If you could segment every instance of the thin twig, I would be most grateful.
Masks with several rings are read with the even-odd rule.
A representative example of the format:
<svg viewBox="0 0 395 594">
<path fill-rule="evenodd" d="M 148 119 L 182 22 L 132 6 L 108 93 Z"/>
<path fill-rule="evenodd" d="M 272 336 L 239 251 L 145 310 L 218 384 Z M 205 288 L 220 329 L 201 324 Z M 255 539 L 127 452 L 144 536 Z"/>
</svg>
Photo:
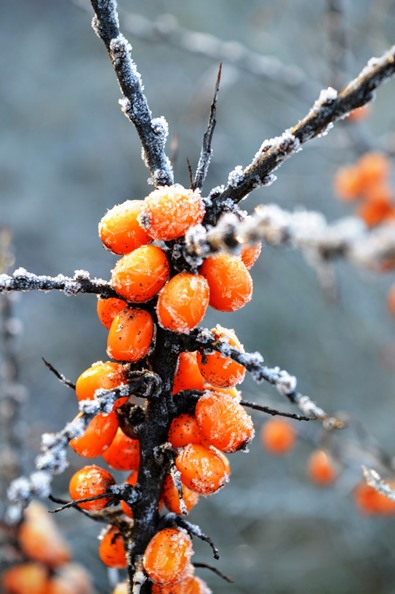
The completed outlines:
<svg viewBox="0 0 395 594">
<path fill-rule="evenodd" d="M 313 420 L 312 417 L 309 417 L 289 412 L 280 411 L 276 409 L 253 402 L 250 402 L 245 400 L 241 400 L 240 404 L 248 408 L 269 414 L 273 416 L 280 416 L 294 419 L 300 421 L 308 421 Z"/>
<path fill-rule="evenodd" d="M 69 380 L 62 374 L 49 362 L 43 357 L 42 358 L 42 359 L 44 363 L 53 374 L 59 379 L 61 383 L 69 387 L 74 390 L 75 390 L 76 386 L 75 383 L 74 383 Z"/>
</svg>

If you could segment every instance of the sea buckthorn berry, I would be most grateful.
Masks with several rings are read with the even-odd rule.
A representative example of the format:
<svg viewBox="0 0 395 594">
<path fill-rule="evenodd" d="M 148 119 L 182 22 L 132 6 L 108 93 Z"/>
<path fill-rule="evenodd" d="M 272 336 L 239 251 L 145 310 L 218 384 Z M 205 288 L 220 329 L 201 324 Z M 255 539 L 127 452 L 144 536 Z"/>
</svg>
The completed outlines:
<svg viewBox="0 0 395 594">
<path fill-rule="evenodd" d="M 230 312 L 238 310 L 251 300 L 252 294 L 253 284 L 251 276 L 245 265 L 239 257 L 226 254 L 219 254 L 219 255 L 208 257 L 203 263 L 200 269 L 200 273 L 206 278 L 210 289 L 210 305 L 216 310 Z"/>
<path fill-rule="evenodd" d="M 242 395 L 240 391 L 236 387 L 222 388 L 214 386 L 206 382 L 204 385 L 204 390 L 218 393 L 227 395 L 233 398 L 236 402 L 240 402 L 242 398 Z"/>
<path fill-rule="evenodd" d="M 197 361 L 196 352 L 181 352 L 178 358 L 177 367 L 174 377 L 172 391 L 173 395 L 180 391 L 192 389 L 197 390 L 203 390 L 205 381 L 200 371 Z"/>
<path fill-rule="evenodd" d="M 395 316 L 395 284 L 393 284 L 390 289 L 388 295 L 387 301 L 389 310 L 392 315 Z"/>
<path fill-rule="evenodd" d="M 99 224 L 99 236 L 103 243 L 108 249 L 117 254 L 125 254 L 134 250 L 142 245 L 150 243 L 152 240 L 144 228 L 139 223 L 137 219 L 143 202 L 142 200 L 128 200 L 115 206 L 104 215 Z"/>
<path fill-rule="evenodd" d="M 100 361 L 95 363 L 81 374 L 77 380 L 76 385 L 76 395 L 78 400 L 89 400 L 94 398 L 96 390 L 101 389 L 110 390 L 127 383 L 128 367 L 118 363 L 112 362 L 102 362 Z"/>
<path fill-rule="evenodd" d="M 167 585 L 179 581 L 183 576 L 189 565 L 193 551 L 191 538 L 187 533 L 180 529 L 172 528 L 166 528 L 156 533 L 148 544 L 143 557 L 143 566 L 146 573 L 153 583 Z"/>
<path fill-rule="evenodd" d="M 363 187 L 360 174 L 358 168 L 352 165 L 347 165 L 339 168 L 334 177 L 334 191 L 339 198 L 346 201 L 352 201 L 360 198 L 362 193 Z"/>
<path fill-rule="evenodd" d="M 124 544 L 124 540 L 122 535 L 118 528 L 118 527 L 110 525 L 100 537 L 99 554 L 100 559 L 106 566 L 118 569 L 122 569 L 127 567 L 127 562 Z"/>
<path fill-rule="evenodd" d="M 195 414 L 197 422 L 203 437 L 209 444 L 224 452 L 229 453 L 234 452 L 242 448 L 252 440 L 255 434 L 253 423 L 251 418 L 241 405 L 228 395 L 211 392 L 207 392 L 198 401 L 196 405 Z"/>
<path fill-rule="evenodd" d="M 76 472 L 72 477 L 69 484 L 69 492 L 72 500 L 76 500 L 88 498 L 107 493 L 109 488 L 116 483 L 111 473 L 100 467 L 95 465 L 91 465 L 84 467 Z M 77 504 L 81 509 L 90 510 L 102 510 L 112 498 L 107 497 L 97 499 Z"/>
<path fill-rule="evenodd" d="M 156 308 L 159 324 L 164 328 L 180 333 L 187 333 L 198 325 L 204 317 L 209 303 L 210 293 L 207 280 L 203 276 L 185 272 L 181 272 L 173 277 L 160 291 Z"/>
<path fill-rule="evenodd" d="M 99 413 L 90 422 L 84 432 L 80 437 L 76 437 L 70 440 L 70 445 L 75 452 L 82 457 L 91 458 L 99 456 L 110 446 L 116 434 L 119 424 L 118 414 L 112 410 L 109 414 Z"/>
<path fill-rule="evenodd" d="M 93 588 L 92 581 L 88 572 L 84 567 L 77 563 L 67 563 L 57 569 L 56 575 L 51 576 L 48 590 L 45 594 L 93 594 Z"/>
<path fill-rule="evenodd" d="M 123 311 L 114 319 L 109 331 L 107 342 L 107 354 L 112 358 L 118 360 L 132 362 L 138 361 L 147 355 L 151 347 L 152 340 L 154 335 L 154 323 L 151 315 L 145 310 L 134 308 L 129 308 Z"/>
<path fill-rule="evenodd" d="M 206 380 L 210 384 L 217 387 L 224 388 L 232 387 L 242 382 L 245 375 L 245 368 L 230 357 L 225 357 L 219 352 L 211 353 L 203 356 L 199 351 L 197 357 L 198 366 L 202 375 Z M 218 325 L 210 331 L 214 336 L 216 341 L 227 339 L 230 346 L 235 348 L 242 352 L 244 351 L 243 347 L 237 338 L 233 330 L 227 329 Z"/>
<path fill-rule="evenodd" d="M 248 245 L 243 248 L 240 255 L 242 261 L 245 265 L 249 271 L 253 266 L 259 257 L 261 252 L 262 247 L 262 243 L 259 242 L 253 245 Z"/>
<path fill-rule="evenodd" d="M 187 413 L 183 413 L 172 420 L 169 430 L 168 437 L 168 441 L 176 448 L 182 447 L 190 443 L 200 444 L 202 442 L 202 438 L 199 426 L 196 419 L 193 415 Z"/>
<path fill-rule="evenodd" d="M 18 535 L 18 541 L 21 548 L 26 557 L 32 560 L 40 562 L 50 568 L 54 568 L 67 562 L 70 558 L 70 549 L 58 530 L 55 523 L 45 507 L 38 502 L 32 501 L 26 509 L 24 515 L 23 521 L 19 528 Z"/>
<path fill-rule="evenodd" d="M 151 245 L 144 245 L 127 254 L 118 260 L 112 272 L 111 285 L 117 292 L 123 298 L 134 303 L 141 303 L 151 300 L 165 284 L 169 277 L 170 272 L 170 268 L 168 260 L 163 250 L 157 246 Z"/>
<path fill-rule="evenodd" d="M 48 571 L 42 564 L 34 562 L 27 562 L 11 567 L 3 572 L 1 578 L 4 589 L 4 594 L 47 594 L 48 583 L 49 583 Z"/>
<path fill-rule="evenodd" d="M 364 192 L 371 187 L 383 182 L 389 173 L 389 158 L 384 154 L 376 152 L 367 152 L 358 161 L 356 165 L 358 168 L 359 173 Z"/>
<path fill-rule="evenodd" d="M 326 486 L 334 482 L 337 477 L 337 469 L 334 461 L 330 455 L 322 449 L 313 451 L 308 460 L 308 464 L 307 468 L 309 477 L 316 485 Z"/>
<path fill-rule="evenodd" d="M 354 500 L 359 511 L 364 514 L 368 515 L 372 514 L 377 515 L 393 515 L 395 512 L 395 501 L 390 500 L 389 498 L 379 492 L 375 489 L 364 482 L 360 482 L 353 491 Z M 387 483 L 394 488 L 394 484 L 389 481 Z"/>
<path fill-rule="evenodd" d="M 122 471 L 133 470 L 138 469 L 140 461 L 140 443 L 138 439 L 132 439 L 126 435 L 119 427 L 111 444 L 103 454 L 103 458 L 111 468 Z"/>
<path fill-rule="evenodd" d="M 165 477 L 162 488 L 162 492 L 163 502 L 169 511 L 178 514 L 182 514 L 181 504 L 179 494 L 176 486 L 171 475 L 170 474 Z M 182 497 L 187 513 L 198 503 L 199 495 L 197 492 L 193 491 L 184 485 L 182 485 Z"/>
<path fill-rule="evenodd" d="M 296 436 L 294 427 L 287 421 L 281 418 L 271 418 L 263 425 L 261 433 L 261 441 L 263 446 L 271 453 L 279 455 L 285 454 L 293 448 L 295 442 Z"/>
<path fill-rule="evenodd" d="M 198 577 L 193 575 L 191 575 L 184 578 L 180 581 L 170 585 L 166 586 L 162 586 L 158 584 L 153 584 L 152 589 L 152 594 L 212 594 L 212 591 L 208 587 L 206 583 Z"/>
<path fill-rule="evenodd" d="M 361 121 L 367 117 L 370 113 L 372 107 L 368 104 L 366 104 L 362 106 L 351 111 L 345 120 L 354 122 Z"/>
<path fill-rule="evenodd" d="M 178 184 L 170 186 L 166 186 L 156 189 L 145 198 L 139 217 L 139 222 L 149 234 L 154 239 L 166 241 L 176 239 L 184 235 L 189 228 L 200 223 L 203 219 L 204 215 L 204 206 L 199 192 L 187 189 Z"/>
<path fill-rule="evenodd" d="M 133 470 L 130 474 L 125 481 L 125 483 L 134 486 L 137 484 L 138 478 L 138 474 L 137 470 Z M 124 513 L 128 516 L 132 518 L 133 518 L 133 512 L 129 505 L 124 501 L 122 499 L 121 504 L 121 506 Z"/>
<path fill-rule="evenodd" d="M 356 215 L 364 221 L 368 227 L 374 227 L 382 223 L 392 215 L 394 208 L 389 199 L 378 196 L 377 198 L 371 197 L 373 198 L 367 197 L 357 210 Z"/>
<path fill-rule="evenodd" d="M 127 305 L 125 301 L 117 298 L 103 298 L 99 296 L 97 303 L 97 313 L 100 321 L 105 327 L 109 329 L 113 320 Z"/>
<path fill-rule="evenodd" d="M 229 479 L 229 474 L 227 466 L 224 461 L 215 448 L 196 444 L 188 444 L 180 450 L 175 461 L 176 466 L 180 473 L 182 483 L 192 490 L 202 495 L 210 495 L 222 487 Z"/>
</svg>

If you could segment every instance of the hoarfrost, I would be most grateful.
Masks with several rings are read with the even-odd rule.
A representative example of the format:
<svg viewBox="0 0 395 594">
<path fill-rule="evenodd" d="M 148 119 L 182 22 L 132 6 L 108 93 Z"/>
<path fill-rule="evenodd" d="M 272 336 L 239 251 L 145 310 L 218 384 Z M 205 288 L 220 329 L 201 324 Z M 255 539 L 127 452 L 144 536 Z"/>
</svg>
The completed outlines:
<svg viewBox="0 0 395 594">
<path fill-rule="evenodd" d="M 320 94 L 318 98 L 313 105 L 313 109 L 316 110 L 320 109 L 322 107 L 330 105 L 337 99 L 338 94 L 336 90 L 331 87 L 327 87 L 329 88 L 321 90 Z"/>
<path fill-rule="evenodd" d="M 236 166 L 234 170 L 229 173 L 228 179 L 227 183 L 229 187 L 235 188 L 241 184 L 244 180 L 245 176 L 244 175 L 244 171 L 243 166 L 240 165 Z"/>
</svg>

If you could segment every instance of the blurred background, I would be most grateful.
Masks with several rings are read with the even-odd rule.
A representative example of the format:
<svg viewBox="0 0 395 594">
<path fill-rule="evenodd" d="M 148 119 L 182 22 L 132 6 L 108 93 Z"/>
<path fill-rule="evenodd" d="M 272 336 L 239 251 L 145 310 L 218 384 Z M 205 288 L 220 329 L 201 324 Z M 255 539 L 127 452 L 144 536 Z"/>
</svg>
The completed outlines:
<svg viewBox="0 0 395 594">
<path fill-rule="evenodd" d="M 232 454 L 232 480 L 220 494 L 202 501 L 189 517 L 213 537 L 222 554 L 217 567 L 235 580 L 231 586 L 203 568 L 199 573 L 217 594 L 303 594 L 328 593 L 389 594 L 395 592 L 394 517 L 364 517 L 356 508 L 351 492 L 361 476 L 360 462 L 370 463 L 375 442 L 391 456 L 395 451 L 395 322 L 387 310 L 386 295 L 394 277 L 357 270 L 342 262 L 336 265 L 338 300 L 330 303 L 321 290 L 315 274 L 299 253 L 266 247 L 253 270 L 255 300 L 234 315 L 209 311 L 206 324 L 233 327 L 248 351 L 260 350 L 269 366 L 278 365 L 297 376 L 299 389 L 331 412 L 344 411 L 352 420 L 352 428 L 337 436 L 334 445 L 345 466 L 332 488 L 313 487 L 306 474 L 306 458 L 320 440 L 320 427 L 297 424 L 300 437 L 294 450 L 284 457 L 272 457 L 260 446 L 259 433 L 265 415 L 255 414 L 257 436 L 248 454 Z M 129 198 L 143 198 L 150 189 L 137 135 L 118 107 L 120 93 L 103 45 L 90 28 L 91 11 L 87 0 L 85 9 L 70 0 L 23 0 L 0 3 L 0 192 L 0 225 L 12 229 L 16 264 L 36 273 L 72 275 L 76 269 L 86 269 L 94 276 L 108 279 L 116 258 L 104 250 L 97 236 L 97 223 L 108 208 Z M 177 0 L 122 0 L 121 28 L 130 41 L 154 116 L 165 115 L 170 127 L 168 150 L 177 143 L 176 180 L 188 186 L 187 157 L 196 166 L 206 124 L 220 58 L 203 56 L 213 38 L 190 38 L 190 51 L 177 47 L 181 31 L 173 43 L 145 39 L 127 29 L 147 22 L 126 15 L 134 12 L 151 21 L 160 18 L 161 28 L 178 25 L 187 30 L 208 34 L 227 44 L 213 145 L 214 156 L 204 191 L 227 181 L 228 172 L 238 165 L 247 166 L 263 140 L 282 133 L 305 115 L 323 87 L 344 84 L 356 75 L 372 55 L 380 55 L 394 42 L 395 4 L 393 0 L 324 1 L 292 0 L 224 0 L 188 2 Z M 72 381 L 93 362 L 105 358 L 106 331 L 96 319 L 96 296 L 70 297 L 32 292 L 15 298 L 15 312 L 23 327 L 15 342 L 23 381 L 30 395 L 22 410 L 28 424 L 24 470 L 29 473 L 39 449 L 41 432 L 58 430 L 77 413 L 75 396 L 42 365 L 43 356 Z M 379 90 L 369 118 L 350 132 L 342 123 L 326 137 L 313 141 L 279 169 L 276 183 L 251 195 L 242 205 L 249 213 L 259 203 L 276 203 L 288 209 L 305 208 L 322 211 L 330 221 L 352 214 L 352 207 L 335 199 L 331 183 L 338 166 L 355 161 L 365 147 L 394 146 L 394 79 Z M 57 517 L 71 542 L 77 559 L 91 568 L 98 593 L 111 592 L 107 574 L 97 558 L 97 526 L 70 510 Z M 286 410 L 291 410 L 270 387 L 245 381 L 243 397 Z M 248 72 L 231 63 L 242 51 L 237 43 L 260 55 L 274 57 L 265 70 Z M 56 495 L 66 497 L 68 480 L 82 462 L 73 455 L 67 474 L 55 480 Z M 196 561 L 211 562 L 209 547 L 197 544 Z"/>
</svg>

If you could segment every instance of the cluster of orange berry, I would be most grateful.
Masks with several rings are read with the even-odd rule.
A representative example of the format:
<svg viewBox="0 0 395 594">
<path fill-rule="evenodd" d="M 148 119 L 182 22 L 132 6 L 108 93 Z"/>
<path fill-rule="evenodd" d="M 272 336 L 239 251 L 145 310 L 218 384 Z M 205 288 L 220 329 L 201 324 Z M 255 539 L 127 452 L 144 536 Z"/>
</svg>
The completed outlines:
<svg viewBox="0 0 395 594">
<path fill-rule="evenodd" d="M 207 257 L 197 271 L 177 271 L 171 256 L 175 241 L 182 239 L 188 229 L 202 222 L 205 213 L 204 204 L 199 192 L 176 185 L 157 189 L 143 200 L 129 200 L 109 210 L 99 224 L 99 235 L 105 247 L 121 257 L 112 271 L 111 284 L 118 297 L 98 297 L 97 312 L 101 323 L 108 329 L 107 354 L 113 360 L 94 364 L 80 375 L 76 383 L 77 400 L 93 400 L 99 389 L 112 390 L 127 385 L 133 370 L 155 369 L 150 362 L 150 355 L 154 353 L 158 331 L 172 332 L 175 338 L 188 334 L 201 322 L 209 305 L 220 311 L 235 311 L 247 303 L 252 296 L 252 281 L 249 270 L 259 256 L 261 244 L 244 248 L 240 255 L 221 254 Z M 169 420 L 167 439 L 162 445 L 174 451 L 173 466 L 164 476 L 158 507 L 164 506 L 174 514 L 186 514 L 195 506 L 200 495 L 207 496 L 217 491 L 229 480 L 230 466 L 225 454 L 245 448 L 255 435 L 252 420 L 240 403 L 241 395 L 235 386 L 244 380 L 245 370 L 242 365 L 216 351 L 207 354 L 180 350 L 172 379 L 172 397 L 176 398 L 179 392 L 192 391 L 195 396 L 186 412 L 174 414 Z M 102 456 L 109 468 L 130 473 L 123 485 L 138 486 L 140 464 L 140 440 L 131 427 L 120 426 L 121 411 L 130 396 L 121 396 L 115 401 L 112 411 L 95 415 L 82 435 L 71 440 L 70 445 L 78 455 L 88 458 Z M 153 584 L 152 591 L 158 594 L 204 594 L 209 591 L 203 581 L 194 576 L 190 559 L 192 547 L 190 536 L 182 528 L 166 528 L 158 531 L 149 543 L 144 554 L 144 571 Z M 120 501 L 115 494 L 115 479 L 108 470 L 94 464 L 78 470 L 71 479 L 69 489 L 71 498 L 82 510 L 97 511 Z M 100 538 L 99 556 L 107 566 L 124 569 L 127 565 L 124 542 L 126 531 L 111 523 Z M 244 351 L 234 332 L 217 325 L 211 332 L 215 342 L 223 341 L 239 350 Z M 133 526 L 133 508 L 121 499 L 122 510 Z M 121 583 L 115 593 L 126 591 L 126 584 Z"/>
<path fill-rule="evenodd" d="M 282 455 L 292 450 L 295 444 L 297 434 L 293 424 L 282 418 L 271 418 L 262 426 L 261 435 L 261 443 L 268 452 L 275 455 Z M 352 493 L 353 499 L 358 510 L 365 515 L 395 515 L 395 502 L 379 492 L 375 488 L 368 485 L 365 481 L 361 481 L 355 487 Z M 312 483 L 321 486 L 329 486 L 338 478 L 340 469 L 339 463 L 327 449 L 318 448 L 312 451 L 307 462 L 307 474 Z M 394 482 L 388 481 L 389 486 L 395 486 Z"/>
<path fill-rule="evenodd" d="M 22 523 L 18 526 L 15 540 L 24 560 L 20 563 L 2 573 L 2 585 L 4 594 L 92 594 L 92 589 L 90 577 L 84 569 L 78 564 L 70 562 L 70 550 L 45 508 L 37 502 L 33 501 L 26 510 Z"/>
</svg>

